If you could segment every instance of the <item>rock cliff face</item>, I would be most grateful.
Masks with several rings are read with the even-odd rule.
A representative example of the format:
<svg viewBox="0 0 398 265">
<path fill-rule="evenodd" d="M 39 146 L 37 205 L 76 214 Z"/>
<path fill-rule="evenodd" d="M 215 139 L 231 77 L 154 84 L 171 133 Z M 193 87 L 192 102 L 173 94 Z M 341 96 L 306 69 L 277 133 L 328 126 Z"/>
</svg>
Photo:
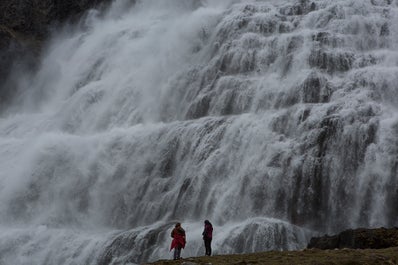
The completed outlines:
<svg viewBox="0 0 398 265">
<path fill-rule="evenodd" d="M 394 247 L 398 246 L 398 228 L 393 228 L 389 229 L 385 228 L 371 229 L 366 229 L 362 228 L 353 230 L 352 229 L 346 230 L 337 235 L 330 236 L 326 235 L 319 237 L 315 237 L 311 238 L 308 248 L 328 249 L 345 248 L 354 248 L 365 249 L 367 248 L 376 249 Z"/>
<path fill-rule="evenodd" d="M 59 24 L 69 19 L 76 19 L 85 11 L 90 8 L 97 7 L 101 4 L 105 4 L 112 0 L 73 0 L 69 1 L 55 0 L 11 0 L 7 1 L 0 1 L 0 105 L 7 101 L 11 95 L 13 90 L 13 84 L 9 82 L 5 82 L 12 66 L 18 64 L 22 61 L 29 62 L 25 67 L 34 67 L 34 60 L 40 52 L 41 43 L 45 40 L 49 32 L 50 26 Z"/>
<path fill-rule="evenodd" d="M 62 22 L 69 18 L 78 16 L 88 9 L 97 6 L 102 3 L 110 2 L 110 0 L 74 0 L 70 1 L 52 0 L 27 0 L 17 1 L 11 0 L 13 1 L 2 1 L 0 4 L 0 33 L 7 38 L 2 39 L 0 48 L 4 48 L 11 41 L 21 42 L 25 43 L 30 40 L 34 42 L 44 39 L 48 31 L 48 26 L 56 22 Z"/>
</svg>

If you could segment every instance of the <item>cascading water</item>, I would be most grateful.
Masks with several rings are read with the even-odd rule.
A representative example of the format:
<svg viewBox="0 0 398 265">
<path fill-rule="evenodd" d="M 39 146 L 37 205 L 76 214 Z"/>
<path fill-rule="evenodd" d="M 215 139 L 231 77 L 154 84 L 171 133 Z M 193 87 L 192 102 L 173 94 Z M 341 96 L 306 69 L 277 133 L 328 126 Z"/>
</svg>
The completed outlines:
<svg viewBox="0 0 398 265">
<path fill-rule="evenodd" d="M 248 1 L 142 0 L 132 4 L 127 1 L 115 1 L 105 15 L 91 11 L 77 27 L 66 29 L 51 40 L 42 59 L 40 69 L 31 77 L 18 72 L 19 95 L 0 116 L 0 264 L 132 264 L 169 257 L 170 232 L 175 221 L 180 221 L 187 232 L 188 244 L 182 256 L 204 255 L 201 234 L 204 219 L 210 219 L 215 226 L 213 245 L 215 254 L 303 248 L 312 234 L 338 232 L 345 228 L 397 226 L 398 136 L 398 0 L 352 0 Z"/>
</svg>

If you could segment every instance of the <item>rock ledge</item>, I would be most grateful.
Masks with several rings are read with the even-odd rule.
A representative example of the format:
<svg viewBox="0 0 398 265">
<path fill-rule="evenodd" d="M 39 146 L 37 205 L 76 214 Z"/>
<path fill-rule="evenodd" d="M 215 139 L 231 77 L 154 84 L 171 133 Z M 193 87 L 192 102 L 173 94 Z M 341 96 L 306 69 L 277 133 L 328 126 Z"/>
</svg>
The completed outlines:
<svg viewBox="0 0 398 265">
<path fill-rule="evenodd" d="M 377 249 L 393 247 L 398 247 L 398 228 L 383 228 L 371 229 L 359 228 L 354 230 L 352 229 L 346 230 L 336 235 L 328 236 L 330 235 L 325 235 L 321 237 L 315 237 L 311 238 L 310 242 L 307 247 L 309 248 L 328 249 L 346 248 L 361 249 Z"/>
</svg>

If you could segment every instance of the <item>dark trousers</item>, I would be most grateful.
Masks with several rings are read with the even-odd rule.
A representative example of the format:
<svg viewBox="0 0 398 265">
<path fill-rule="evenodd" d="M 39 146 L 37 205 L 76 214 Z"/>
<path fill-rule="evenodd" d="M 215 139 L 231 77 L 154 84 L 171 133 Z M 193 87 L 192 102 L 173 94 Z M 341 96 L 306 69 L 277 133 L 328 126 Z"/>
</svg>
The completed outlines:
<svg viewBox="0 0 398 265">
<path fill-rule="evenodd" d="M 179 245 L 175 247 L 174 252 L 174 258 L 175 260 L 180 258 L 181 250 L 181 245 L 180 247 Z"/>
<path fill-rule="evenodd" d="M 204 241 L 206 252 L 206 254 L 204 255 L 211 256 L 211 251 L 212 253 L 211 247 L 211 243 L 212 239 L 211 238 L 209 239 L 210 238 L 205 238 Z"/>
</svg>

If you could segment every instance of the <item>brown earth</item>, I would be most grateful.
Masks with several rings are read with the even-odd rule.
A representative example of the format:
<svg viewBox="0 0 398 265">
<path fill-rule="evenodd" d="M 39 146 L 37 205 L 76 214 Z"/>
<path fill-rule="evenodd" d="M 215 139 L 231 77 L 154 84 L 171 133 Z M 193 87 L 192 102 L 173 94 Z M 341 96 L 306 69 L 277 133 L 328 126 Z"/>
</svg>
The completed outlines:
<svg viewBox="0 0 398 265">
<path fill-rule="evenodd" d="M 206 265 L 210 264 L 215 265 L 246 265 L 253 264 L 276 265 L 358 265 L 363 264 L 367 265 L 390 264 L 398 264 L 398 247 L 392 247 L 394 248 L 378 249 L 341 249 L 331 250 L 309 249 L 305 249 L 301 251 L 274 251 L 235 255 L 223 255 L 208 257 L 198 257 L 188 258 L 176 261 L 170 260 L 160 260 L 156 262 L 147 264 L 158 265 Z"/>
<path fill-rule="evenodd" d="M 385 264 L 398 264 L 398 228 L 383 228 L 371 229 L 359 228 L 346 230 L 336 235 L 326 235 L 319 237 L 313 237 L 308 245 L 308 248 L 300 251 L 272 251 L 255 253 L 232 255 L 222 255 L 210 257 L 194 257 L 176 261 L 170 260 L 162 260 L 147 264 L 160 265 L 174 265 L 178 264 L 191 265 L 203 265 L 207 264 L 218 265 L 240 265 L 257 264 L 280 265 L 284 264 L 299 265 L 353 265 L 366 264 L 370 265 Z"/>
</svg>

